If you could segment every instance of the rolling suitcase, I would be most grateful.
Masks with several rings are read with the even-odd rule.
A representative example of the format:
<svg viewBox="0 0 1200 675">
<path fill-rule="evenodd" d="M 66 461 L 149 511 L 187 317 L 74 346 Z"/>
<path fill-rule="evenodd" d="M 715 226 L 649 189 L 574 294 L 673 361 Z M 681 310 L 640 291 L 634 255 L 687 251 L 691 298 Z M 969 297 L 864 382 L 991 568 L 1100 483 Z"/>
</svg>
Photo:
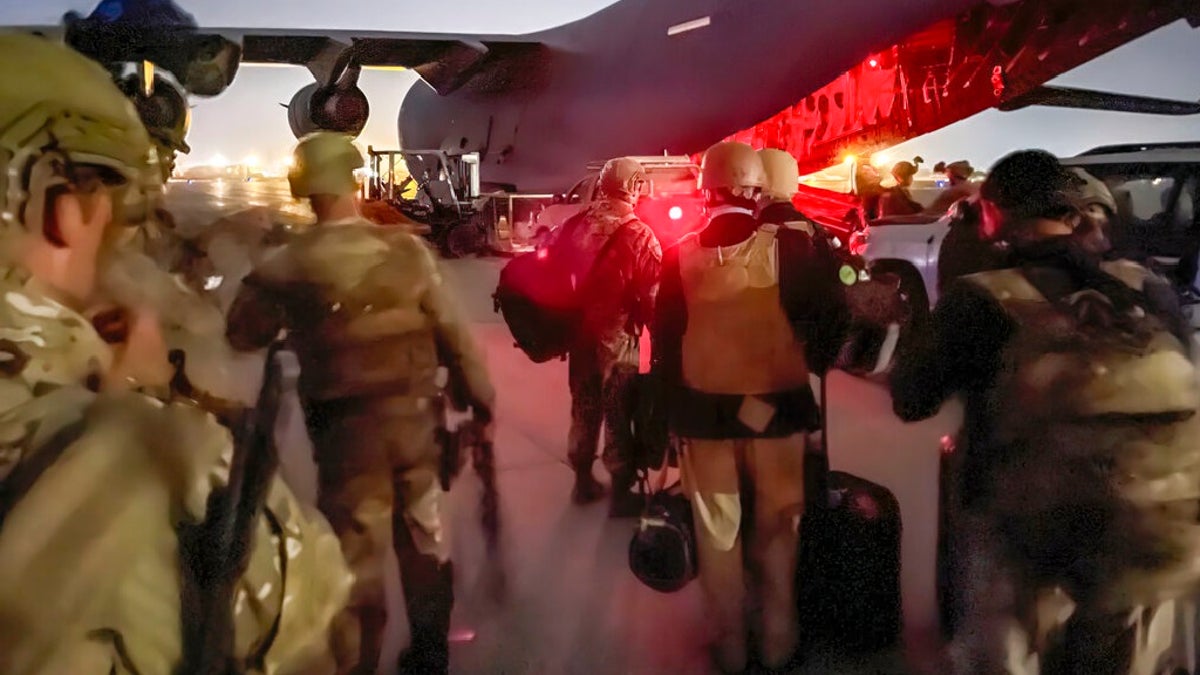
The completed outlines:
<svg viewBox="0 0 1200 675">
<path fill-rule="evenodd" d="M 801 629 L 806 641 L 826 644 L 853 651 L 870 652 L 890 648 L 898 642 L 901 627 L 900 560 L 901 519 L 898 501 L 886 488 L 850 474 L 827 470 L 825 462 L 809 462 L 819 475 L 812 478 L 809 502 L 800 525 L 800 543 L 796 587 Z M 822 411 L 827 400 L 822 380 Z"/>
</svg>

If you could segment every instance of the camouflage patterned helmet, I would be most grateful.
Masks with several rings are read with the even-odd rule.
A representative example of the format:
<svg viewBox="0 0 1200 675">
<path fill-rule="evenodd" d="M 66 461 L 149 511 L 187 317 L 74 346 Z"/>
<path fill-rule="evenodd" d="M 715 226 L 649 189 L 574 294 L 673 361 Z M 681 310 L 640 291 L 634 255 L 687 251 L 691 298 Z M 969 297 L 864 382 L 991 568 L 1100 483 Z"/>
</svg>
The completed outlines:
<svg viewBox="0 0 1200 675">
<path fill-rule="evenodd" d="M 727 189 L 735 195 L 745 197 L 753 197 L 755 190 L 764 187 L 767 179 L 762 160 L 754 149 L 748 144 L 736 142 L 720 142 L 710 147 L 705 153 L 701 165 L 700 189 L 705 190 Z"/>
<path fill-rule="evenodd" d="M 632 202 L 640 193 L 641 184 L 646 181 L 646 174 L 640 162 L 628 157 L 622 157 L 609 160 L 603 167 L 599 175 L 597 186 L 601 194 L 608 197 Z"/>
<path fill-rule="evenodd" d="M 70 186 L 75 168 L 82 166 L 99 167 L 106 182 L 113 187 L 114 222 L 130 224 L 143 221 L 152 210 L 154 197 L 162 185 L 155 151 L 134 107 L 113 82 L 109 73 L 96 63 L 69 48 L 40 37 L 14 34 L 0 36 L 0 216 L 6 227 L 42 232 L 48 191 L 60 186 Z"/>
<path fill-rule="evenodd" d="M 790 153 L 779 149 L 763 149 L 758 153 L 766 173 L 766 184 L 763 191 L 772 199 L 783 200 L 790 200 L 798 190 L 799 178 L 799 173 L 797 161 Z"/>
<path fill-rule="evenodd" d="M 295 149 L 293 164 L 288 176 L 292 194 L 298 198 L 306 198 L 316 194 L 342 195 L 354 193 L 357 189 L 357 182 L 353 172 L 364 165 L 363 156 L 353 144 L 351 136 L 332 132 L 316 132 L 303 138 Z"/>
</svg>

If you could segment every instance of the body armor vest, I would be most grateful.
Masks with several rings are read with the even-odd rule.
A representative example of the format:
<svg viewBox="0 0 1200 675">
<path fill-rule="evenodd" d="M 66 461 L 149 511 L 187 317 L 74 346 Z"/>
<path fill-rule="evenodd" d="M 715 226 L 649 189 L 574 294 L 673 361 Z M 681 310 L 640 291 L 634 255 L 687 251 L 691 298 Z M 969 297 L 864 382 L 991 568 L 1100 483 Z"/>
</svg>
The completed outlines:
<svg viewBox="0 0 1200 675">
<path fill-rule="evenodd" d="M 1160 601 L 1190 591 L 1200 580 L 1200 525 L 1197 521 L 1197 501 L 1200 497 L 1200 427 L 1195 414 L 1200 402 L 1196 369 L 1183 346 L 1160 319 L 1135 306 L 1128 317 L 1117 317 L 1111 299 L 1089 288 L 1052 303 L 1016 268 L 970 275 L 965 279 L 994 297 L 1017 325 L 987 403 L 993 412 L 993 440 L 1010 453 L 989 478 L 995 495 L 987 509 L 1039 570 L 1069 585 L 1072 580 L 1102 589 L 1103 600 L 1119 608 Z M 1105 263 L 1104 270 L 1138 291 L 1148 272 L 1130 262 Z"/>
<path fill-rule="evenodd" d="M 710 248 L 702 247 L 696 235 L 680 241 L 680 270 L 688 319 L 682 346 L 683 380 L 687 387 L 703 392 L 725 394 L 762 394 L 809 387 L 808 372 L 803 344 L 796 337 L 781 304 L 778 268 L 777 226 L 765 224 L 748 240 L 734 246 Z"/>
<path fill-rule="evenodd" d="M 276 287 L 288 314 L 289 340 L 304 367 L 299 382 L 302 394 L 315 400 L 398 395 L 420 397 L 436 396 L 439 360 L 433 324 L 421 307 L 422 295 L 432 281 L 420 261 L 421 252 L 410 248 L 421 244 L 405 233 L 411 243 L 389 241 L 389 233 L 369 224 L 326 225 L 298 235 L 286 247 L 283 265 L 268 265 L 269 283 Z"/>
</svg>

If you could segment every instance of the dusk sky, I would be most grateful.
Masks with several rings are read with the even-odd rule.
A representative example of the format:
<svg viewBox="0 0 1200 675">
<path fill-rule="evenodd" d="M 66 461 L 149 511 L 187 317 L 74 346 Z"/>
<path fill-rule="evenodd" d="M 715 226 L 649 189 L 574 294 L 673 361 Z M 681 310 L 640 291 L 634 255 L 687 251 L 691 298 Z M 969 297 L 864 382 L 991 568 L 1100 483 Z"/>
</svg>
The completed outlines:
<svg viewBox="0 0 1200 675">
<path fill-rule="evenodd" d="M 611 0 L 523 0 L 519 9 L 509 0 L 460 0 L 438 3 L 409 0 L 272 0 L 263 3 L 240 0 L 182 0 L 181 5 L 206 26 L 395 30 L 402 31 L 518 33 L 543 29 L 582 17 L 610 4 Z M 935 133 L 909 141 L 887 152 L 890 157 L 921 155 L 929 162 L 966 158 L 983 169 L 1005 153 L 1023 147 L 1041 147 L 1066 156 L 1103 143 L 1200 139 L 1200 117 L 1154 117 L 1113 113 L 1047 109 L 1034 109 L 1008 113 L 989 111 Z M 306 69 L 295 67 L 243 67 L 233 85 L 218 98 L 194 100 L 193 127 L 188 139 L 194 151 L 183 163 L 205 163 L 218 155 L 233 162 L 252 156 L 267 166 L 287 156 L 294 142 L 282 107 L 299 88 L 312 81 Z M 1118 49 L 1057 79 L 1058 84 L 1193 100 L 1200 96 L 1200 32 L 1180 22 Z M 377 71 L 363 73 L 361 84 L 369 98 L 373 115 L 360 140 L 378 147 L 396 146 L 396 114 L 414 73 Z M 94 0 L 0 0 L 0 25 L 54 24 L 70 8 L 86 13 L 96 4 Z"/>
</svg>

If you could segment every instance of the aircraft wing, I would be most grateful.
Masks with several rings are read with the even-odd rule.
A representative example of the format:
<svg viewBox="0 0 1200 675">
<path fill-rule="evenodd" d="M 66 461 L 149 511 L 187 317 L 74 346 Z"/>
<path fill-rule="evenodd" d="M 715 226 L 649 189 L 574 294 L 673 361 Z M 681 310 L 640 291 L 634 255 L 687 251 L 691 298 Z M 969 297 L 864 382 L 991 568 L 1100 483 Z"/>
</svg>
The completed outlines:
<svg viewBox="0 0 1200 675">
<path fill-rule="evenodd" d="M 102 62 L 152 60 L 174 72 L 181 81 L 199 51 L 213 53 L 222 45 L 230 45 L 221 59 L 230 61 L 221 80 L 198 86 L 184 86 L 193 93 L 210 96 L 219 93 L 232 81 L 238 60 L 248 64 L 285 64 L 306 66 L 322 86 L 328 86 L 348 66 L 411 68 L 441 95 L 450 93 L 483 70 L 518 64 L 529 66 L 529 57 L 544 58 L 546 46 L 528 36 L 498 35 L 471 36 L 431 33 L 227 28 L 196 28 L 191 26 L 147 27 L 80 22 L 72 26 L 20 26 L 7 29 L 56 37 L 64 36 L 78 48 Z"/>
<path fill-rule="evenodd" d="M 351 31 L 212 29 L 205 30 L 241 44 L 241 58 L 243 63 L 304 65 L 310 69 L 320 84 L 327 84 L 347 65 L 354 64 L 367 67 L 402 67 L 412 69 L 441 95 L 452 92 L 483 69 L 526 58 L 543 50 L 544 45 L 521 36 L 491 35 L 470 36 L 422 33 Z"/>
</svg>

